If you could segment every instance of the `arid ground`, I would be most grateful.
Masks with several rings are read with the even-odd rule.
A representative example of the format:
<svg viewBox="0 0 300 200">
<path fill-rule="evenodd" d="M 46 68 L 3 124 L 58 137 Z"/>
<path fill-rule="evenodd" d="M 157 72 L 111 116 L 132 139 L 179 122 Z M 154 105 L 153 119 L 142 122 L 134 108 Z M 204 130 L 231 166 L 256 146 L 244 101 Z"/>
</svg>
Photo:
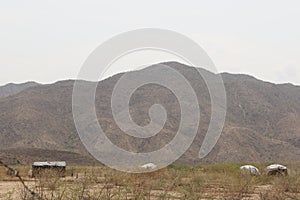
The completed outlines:
<svg viewBox="0 0 300 200">
<path fill-rule="evenodd" d="M 17 178 L 6 174 L 5 168 L 0 168 L 0 199 L 40 199 L 76 199 L 271 199 L 300 199 L 300 175 L 299 164 L 286 164 L 289 168 L 289 176 L 266 176 L 263 172 L 261 176 L 252 176 L 249 174 L 241 173 L 239 169 L 240 164 L 220 164 L 218 165 L 182 166 L 172 166 L 155 172 L 143 174 L 131 174 L 119 172 L 105 167 L 75 167 L 69 166 L 67 169 L 67 176 L 64 178 L 58 178 L 55 173 L 47 172 L 43 176 L 36 178 L 28 178 L 27 173 L 29 167 L 17 167 L 29 188 L 37 194 L 33 197 L 28 191 L 27 192 Z M 257 165 L 262 172 L 266 165 Z"/>
</svg>

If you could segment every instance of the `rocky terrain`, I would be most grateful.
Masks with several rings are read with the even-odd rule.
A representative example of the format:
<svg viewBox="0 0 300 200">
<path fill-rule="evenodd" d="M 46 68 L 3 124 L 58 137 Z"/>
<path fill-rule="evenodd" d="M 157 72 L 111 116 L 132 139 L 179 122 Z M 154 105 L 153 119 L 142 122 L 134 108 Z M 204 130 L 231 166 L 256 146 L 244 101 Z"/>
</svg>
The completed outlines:
<svg viewBox="0 0 300 200">
<path fill-rule="evenodd" d="M 201 112 L 201 118 L 198 133 L 191 147 L 177 162 L 186 164 L 236 162 L 287 162 L 300 160 L 300 87 L 289 84 L 275 84 L 262 81 L 247 75 L 222 73 L 227 95 L 227 113 L 225 125 L 221 136 L 213 151 L 204 159 L 198 160 L 198 153 L 209 124 L 211 106 L 209 93 L 204 81 L 199 76 L 194 68 L 175 62 L 166 63 L 181 73 L 189 81 L 197 95 Z M 74 164 L 91 165 L 97 164 L 86 151 L 79 139 L 72 116 L 72 93 L 74 80 L 68 80 L 46 85 L 31 83 L 20 85 L 9 84 L 0 88 L 0 157 L 13 164 L 27 164 L 33 161 L 42 160 L 52 160 L 63 159 L 71 162 L 75 160 Z M 173 93 L 164 87 L 152 84 L 144 85 L 136 91 L 131 98 L 130 105 L 130 112 L 133 119 L 138 125 L 146 125 L 149 121 L 148 111 L 151 105 L 159 103 L 164 106 L 168 114 L 168 118 L 164 127 L 158 134 L 151 138 L 145 139 L 134 138 L 123 133 L 114 121 L 110 107 L 112 90 L 122 74 L 118 74 L 98 83 L 96 97 L 96 108 L 99 122 L 106 134 L 114 144 L 128 150 L 138 152 L 146 152 L 161 148 L 175 136 L 180 120 L 180 111 L 179 104 Z M 216 75 L 203 69 L 203 73 L 208 73 L 212 78 Z M 152 70 L 151 67 L 142 70 Z"/>
</svg>

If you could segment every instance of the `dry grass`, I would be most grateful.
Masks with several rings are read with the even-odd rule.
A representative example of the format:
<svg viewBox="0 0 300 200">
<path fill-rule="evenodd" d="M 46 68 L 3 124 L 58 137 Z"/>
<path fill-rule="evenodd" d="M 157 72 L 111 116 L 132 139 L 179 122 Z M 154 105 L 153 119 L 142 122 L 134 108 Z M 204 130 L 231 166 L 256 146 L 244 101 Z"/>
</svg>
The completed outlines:
<svg viewBox="0 0 300 200">
<path fill-rule="evenodd" d="M 26 181 L 30 188 L 40 195 L 43 199 L 60 200 L 81 200 L 90 199 L 94 200 L 107 199 L 143 199 L 147 200 L 154 199 L 300 199 L 300 172 L 297 170 L 300 165 L 288 165 L 290 169 L 290 175 L 285 177 L 269 177 L 265 175 L 258 177 L 240 173 L 239 168 L 240 164 L 222 164 L 220 165 L 182 166 L 172 166 L 155 172 L 143 174 L 131 174 L 119 172 L 105 167 L 68 167 L 66 178 L 58 178 L 55 174 L 48 172 L 38 178 L 32 179 L 27 178 Z M 10 189 L 5 190 L 2 194 L 0 188 L 0 198 L 5 199 L 35 199 L 29 194 L 15 181 L 16 185 L 11 184 L 17 179 L 6 175 L 6 170 L 0 167 L 0 184 L 6 184 L 10 183 Z M 29 167 L 16 167 L 25 178 Z M 263 164 L 258 168 L 263 169 Z"/>
</svg>

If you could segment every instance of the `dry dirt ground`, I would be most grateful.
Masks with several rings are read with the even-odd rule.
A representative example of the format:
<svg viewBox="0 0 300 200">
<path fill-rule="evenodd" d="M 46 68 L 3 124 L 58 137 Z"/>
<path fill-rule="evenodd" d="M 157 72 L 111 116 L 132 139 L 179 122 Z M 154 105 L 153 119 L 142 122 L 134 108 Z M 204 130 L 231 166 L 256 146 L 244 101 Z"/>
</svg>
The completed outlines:
<svg viewBox="0 0 300 200">
<path fill-rule="evenodd" d="M 22 189 L 22 184 L 20 182 L 16 181 L 1 181 L 0 184 L 0 199 L 19 199 L 20 195 L 19 193 Z"/>
<path fill-rule="evenodd" d="M 18 181 L 0 181 L 0 199 L 6 200 L 9 199 L 23 199 L 25 195 L 25 192 L 22 184 Z M 236 199 L 253 200 L 269 199 L 273 199 L 272 194 L 273 190 L 271 185 L 263 185 L 261 186 L 257 186 L 252 194 L 248 194 L 243 197 L 239 198 L 238 194 L 236 195 Z M 213 188 L 207 191 L 204 191 L 202 195 L 207 197 L 200 198 L 204 200 L 213 199 L 228 199 L 235 198 L 231 195 L 229 195 L 221 188 Z M 185 199 L 180 192 L 173 191 L 169 191 L 167 197 L 164 199 Z M 164 191 L 160 190 L 152 190 L 150 199 L 162 199 L 161 197 Z M 300 195 L 296 195 L 291 194 L 290 198 L 287 196 L 283 199 L 300 199 Z M 32 186 L 35 184 L 31 181 L 25 181 L 26 185 Z M 281 199 L 274 196 L 273 194 L 274 199 Z M 265 194 L 264 197 L 261 195 Z"/>
<path fill-rule="evenodd" d="M 293 165 L 290 175 L 286 177 L 269 177 L 265 175 L 258 177 L 240 173 L 238 164 L 229 164 L 225 165 L 212 165 L 191 167 L 187 166 L 173 166 L 156 172 L 143 174 L 129 174 L 120 172 L 103 167 L 68 167 L 67 172 L 67 177 L 63 178 L 59 178 L 48 172 L 42 177 L 31 179 L 25 176 L 29 167 L 17 167 L 25 181 L 26 185 L 44 199 L 58 200 L 59 199 L 79 199 L 143 199 L 147 200 L 162 199 L 189 199 L 193 200 L 200 199 L 206 200 L 210 199 L 231 200 L 253 200 L 300 199 L 300 178 L 299 173 L 295 170 L 299 165 Z M 30 200 L 32 196 L 25 191 L 24 188 L 17 178 L 6 175 L 5 170 L 0 167 L 0 199 L 19 199 Z"/>
</svg>

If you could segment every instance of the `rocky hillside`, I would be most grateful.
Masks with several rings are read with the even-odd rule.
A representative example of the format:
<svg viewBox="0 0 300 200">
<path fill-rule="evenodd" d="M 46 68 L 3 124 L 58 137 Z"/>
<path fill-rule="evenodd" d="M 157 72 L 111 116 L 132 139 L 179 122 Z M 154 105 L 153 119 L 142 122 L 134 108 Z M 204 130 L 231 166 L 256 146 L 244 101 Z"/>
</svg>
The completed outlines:
<svg viewBox="0 0 300 200">
<path fill-rule="evenodd" d="M 227 113 L 226 122 L 221 137 L 212 152 L 203 160 L 197 159 L 200 146 L 209 124 L 211 106 L 208 90 L 203 80 L 199 77 L 194 68 L 175 62 L 170 62 L 165 63 L 177 70 L 189 80 L 197 95 L 201 112 L 201 119 L 197 136 L 190 148 L 177 162 L 186 164 L 230 162 L 273 162 L 300 161 L 300 87 L 289 84 L 279 85 L 262 81 L 250 76 L 244 75 L 222 74 L 227 94 Z M 63 155 L 58 157 L 71 162 L 76 160 L 76 164 L 96 164 L 86 151 L 80 141 L 75 128 L 72 116 L 72 92 L 74 81 L 68 80 L 48 85 L 36 85 L 28 88 L 16 94 L 0 98 L 0 158 L 4 158 L 10 162 L 25 164 L 34 160 L 57 159 L 55 156 L 51 157 L 50 151 L 56 151 L 53 155 Z M 110 101 L 113 88 L 122 74 L 118 74 L 99 83 L 96 96 L 96 108 L 99 122 L 112 142 L 125 149 L 138 152 L 146 152 L 160 148 L 174 137 L 178 128 L 180 120 L 180 113 L 179 104 L 173 93 L 164 87 L 152 84 L 141 87 L 131 96 L 130 109 L 131 116 L 137 124 L 146 125 L 149 121 L 148 111 L 151 105 L 159 103 L 164 106 L 168 114 L 168 119 L 162 131 L 150 139 L 138 139 L 124 134 L 118 127 L 113 119 L 110 107 Z M 213 78 L 214 74 L 203 70 L 204 73 L 208 73 Z M 143 70 L 151 70 L 150 67 Z"/>
<path fill-rule="evenodd" d="M 6 85 L 2 86 L 0 86 L 0 97 L 5 97 L 16 94 L 28 88 L 35 86 L 39 85 L 38 84 L 34 82 L 25 82 L 27 83 L 18 84 L 10 83 Z"/>
</svg>

